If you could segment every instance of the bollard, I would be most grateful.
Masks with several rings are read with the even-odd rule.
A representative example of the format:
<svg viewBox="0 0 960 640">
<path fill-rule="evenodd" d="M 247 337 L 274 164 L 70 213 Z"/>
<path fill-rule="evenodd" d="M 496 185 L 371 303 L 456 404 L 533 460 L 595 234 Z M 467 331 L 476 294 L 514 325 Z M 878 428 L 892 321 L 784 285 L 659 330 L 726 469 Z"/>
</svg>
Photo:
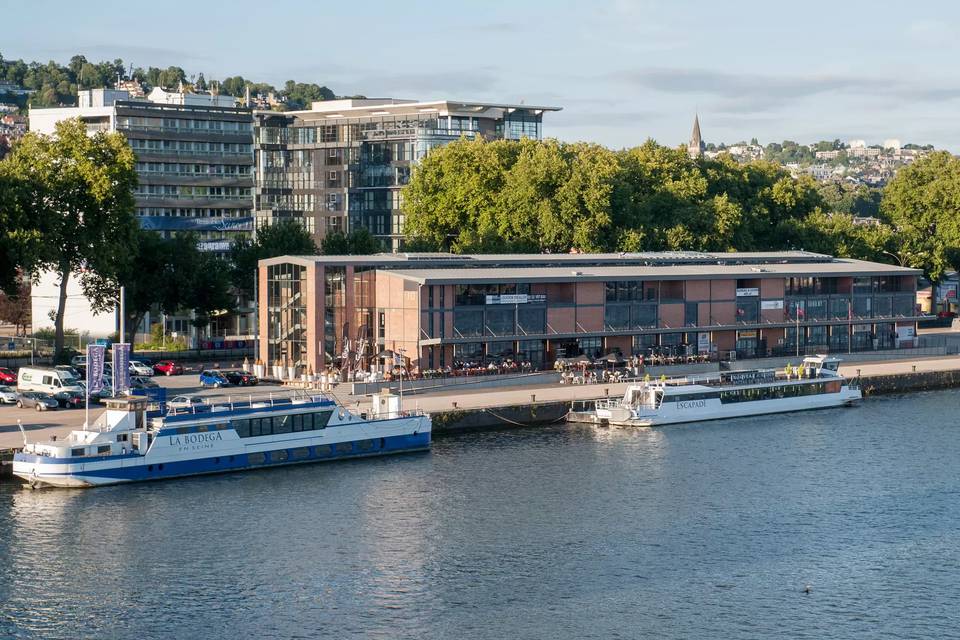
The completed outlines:
<svg viewBox="0 0 960 640">
<path fill-rule="evenodd" d="M 530 396 L 531 400 L 531 403 L 535 403 L 536 401 L 536 396 L 535 394 L 531 394 Z"/>
<path fill-rule="evenodd" d="M 857 377 L 860 377 L 861 373 L 861 369 L 857 368 L 859 369 L 856 369 L 857 375 Z"/>
<path fill-rule="evenodd" d="M 916 371 L 916 366 L 914 363 L 912 366 L 912 372 L 915 373 Z"/>
<path fill-rule="evenodd" d="M 458 408 L 458 403 L 457 401 L 453 401 L 452 404 L 453 408 L 456 409 Z"/>
<path fill-rule="evenodd" d="M 604 392 L 606 397 L 609 397 L 609 388 L 604 388 Z"/>
</svg>

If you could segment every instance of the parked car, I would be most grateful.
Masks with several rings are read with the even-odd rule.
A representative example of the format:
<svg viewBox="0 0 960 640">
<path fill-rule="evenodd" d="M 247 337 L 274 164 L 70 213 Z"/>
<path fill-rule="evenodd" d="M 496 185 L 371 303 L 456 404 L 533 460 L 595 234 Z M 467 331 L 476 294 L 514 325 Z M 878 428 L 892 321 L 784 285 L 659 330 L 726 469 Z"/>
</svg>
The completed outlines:
<svg viewBox="0 0 960 640">
<path fill-rule="evenodd" d="M 18 394 L 17 399 L 17 406 L 20 408 L 34 408 L 38 411 L 58 408 L 59 402 L 51 395 L 47 393 L 36 391 L 26 391 Z"/>
<path fill-rule="evenodd" d="M 70 365 L 74 367 L 86 367 L 87 361 L 87 357 L 84 355 L 74 355 L 70 360 Z"/>
<path fill-rule="evenodd" d="M 181 365 L 169 360 L 165 360 L 157 363 L 152 367 L 156 375 L 180 375 L 184 373 L 184 369 Z"/>
<path fill-rule="evenodd" d="M 199 379 L 200 387 L 211 387 L 218 388 L 231 385 L 229 381 L 219 370 L 206 370 L 201 372 Z"/>
<path fill-rule="evenodd" d="M 251 373 L 241 370 L 227 370 L 220 373 L 227 379 L 230 384 L 241 386 L 252 386 L 258 384 L 259 380 L 256 376 Z"/>
<path fill-rule="evenodd" d="M 140 361 L 132 360 L 129 363 L 129 370 L 132 375 L 137 376 L 148 377 L 154 375 L 154 371 L 153 368 Z"/>
<path fill-rule="evenodd" d="M 73 391 L 65 391 L 54 394 L 54 398 L 58 401 L 59 406 L 67 408 L 79 408 L 85 406 L 85 398 L 84 393 Z"/>
<path fill-rule="evenodd" d="M 9 368 L 0 367 L 0 384 L 16 384 L 17 380 L 17 374 Z"/>
<path fill-rule="evenodd" d="M 205 407 L 206 405 L 202 397 L 191 395 L 179 395 L 167 401 L 167 408 L 180 411 L 187 410 L 194 410 L 200 407 Z"/>
<path fill-rule="evenodd" d="M 132 376 L 130 382 L 130 386 L 132 389 L 153 388 L 158 388 L 160 385 L 149 378 L 145 377 L 137 376 Z"/>
<path fill-rule="evenodd" d="M 0 385 L 0 403 L 7 404 L 15 404 L 17 400 L 17 394 L 14 388 L 4 385 Z"/>
</svg>

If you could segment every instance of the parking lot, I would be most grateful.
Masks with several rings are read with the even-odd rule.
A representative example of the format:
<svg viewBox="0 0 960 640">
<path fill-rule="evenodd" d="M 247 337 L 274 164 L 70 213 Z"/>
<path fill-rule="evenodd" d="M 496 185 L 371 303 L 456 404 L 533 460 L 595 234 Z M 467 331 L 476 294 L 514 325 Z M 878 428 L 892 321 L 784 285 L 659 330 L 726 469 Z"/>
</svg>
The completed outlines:
<svg viewBox="0 0 960 640">
<path fill-rule="evenodd" d="M 63 408 L 39 412 L 31 408 L 18 408 L 14 405 L 0 404 L 0 449 L 22 445 L 22 440 L 17 424 L 19 419 L 28 432 L 41 429 L 58 428 L 49 433 L 64 433 L 83 425 L 85 412 L 84 408 L 68 409 Z M 279 385 L 261 383 L 251 387 L 227 387 L 219 389 L 202 389 L 199 385 L 199 377 L 197 372 L 189 372 L 182 375 L 172 376 L 153 376 L 152 380 L 166 389 L 168 399 L 180 394 L 192 394 L 208 397 L 233 397 L 238 399 L 252 395 L 257 396 L 272 393 L 288 393 Z M 103 405 L 91 404 L 90 409 L 91 423 L 105 411 Z"/>
</svg>

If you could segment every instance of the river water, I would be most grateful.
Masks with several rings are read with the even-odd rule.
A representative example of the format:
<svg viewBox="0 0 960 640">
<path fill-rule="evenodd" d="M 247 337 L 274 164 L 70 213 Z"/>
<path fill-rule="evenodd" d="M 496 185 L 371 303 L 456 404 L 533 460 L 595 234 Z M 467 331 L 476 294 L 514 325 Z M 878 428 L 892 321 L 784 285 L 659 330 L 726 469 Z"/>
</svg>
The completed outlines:
<svg viewBox="0 0 960 640">
<path fill-rule="evenodd" d="M 943 638 L 960 636 L 960 429 L 956 418 L 960 392 L 949 391 L 870 399 L 858 408 L 638 430 L 608 430 L 579 426 L 516 429 L 439 438 L 432 452 L 92 490 L 30 491 L 9 483 L 0 486 L 0 637 L 47 638 L 599 638 Z"/>
</svg>

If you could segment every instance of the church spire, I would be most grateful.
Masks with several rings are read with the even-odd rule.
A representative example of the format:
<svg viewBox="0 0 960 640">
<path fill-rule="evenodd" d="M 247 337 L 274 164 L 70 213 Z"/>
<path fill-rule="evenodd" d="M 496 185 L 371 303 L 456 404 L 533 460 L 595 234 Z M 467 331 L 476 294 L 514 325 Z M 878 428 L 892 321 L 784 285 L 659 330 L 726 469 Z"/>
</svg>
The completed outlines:
<svg viewBox="0 0 960 640">
<path fill-rule="evenodd" d="M 691 138 L 688 147 L 688 154 L 693 158 L 700 157 L 706 148 L 701 136 L 698 114 L 695 114 L 695 118 Z"/>
</svg>

